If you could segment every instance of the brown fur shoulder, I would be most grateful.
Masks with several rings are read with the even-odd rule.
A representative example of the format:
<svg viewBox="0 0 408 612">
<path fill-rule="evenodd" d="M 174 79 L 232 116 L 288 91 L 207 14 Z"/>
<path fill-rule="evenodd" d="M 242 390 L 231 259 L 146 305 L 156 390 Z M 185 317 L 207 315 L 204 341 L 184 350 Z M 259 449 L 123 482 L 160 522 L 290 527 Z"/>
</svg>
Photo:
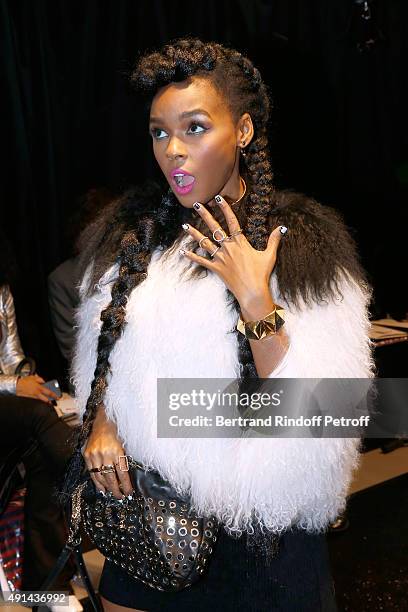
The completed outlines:
<svg viewBox="0 0 408 612">
<path fill-rule="evenodd" d="M 355 280 L 369 291 L 366 275 L 361 265 L 356 243 L 342 216 L 337 210 L 319 203 L 314 199 L 303 194 L 283 189 L 274 193 L 274 205 L 269 218 L 269 232 L 279 225 L 287 225 L 288 231 L 281 241 L 275 268 L 280 290 L 284 298 L 296 304 L 301 296 L 308 304 L 312 301 L 321 302 L 334 295 L 338 295 L 339 289 L 337 283 L 341 269 L 347 270 Z"/>
</svg>

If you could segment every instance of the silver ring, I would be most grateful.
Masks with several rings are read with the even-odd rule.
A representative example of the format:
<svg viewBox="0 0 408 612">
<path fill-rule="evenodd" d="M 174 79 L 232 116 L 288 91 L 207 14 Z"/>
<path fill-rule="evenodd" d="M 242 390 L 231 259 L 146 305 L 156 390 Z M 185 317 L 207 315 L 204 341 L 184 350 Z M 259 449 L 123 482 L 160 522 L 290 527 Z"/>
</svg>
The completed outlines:
<svg viewBox="0 0 408 612">
<path fill-rule="evenodd" d="M 210 254 L 211 258 L 215 257 L 214 256 L 221 247 L 219 246 L 211 253 Z"/>
<path fill-rule="evenodd" d="M 199 243 L 199 247 L 201 248 L 205 248 L 201 246 L 201 243 L 206 239 L 208 238 L 205 236 L 204 237 L 200 239 Z"/>
<path fill-rule="evenodd" d="M 213 231 L 212 235 L 214 240 L 215 241 L 219 243 L 223 241 L 228 237 L 227 235 L 222 228 L 217 228 Z M 217 232 L 221 232 L 222 233 L 222 237 L 221 239 L 217 239 L 215 235 Z"/>
</svg>

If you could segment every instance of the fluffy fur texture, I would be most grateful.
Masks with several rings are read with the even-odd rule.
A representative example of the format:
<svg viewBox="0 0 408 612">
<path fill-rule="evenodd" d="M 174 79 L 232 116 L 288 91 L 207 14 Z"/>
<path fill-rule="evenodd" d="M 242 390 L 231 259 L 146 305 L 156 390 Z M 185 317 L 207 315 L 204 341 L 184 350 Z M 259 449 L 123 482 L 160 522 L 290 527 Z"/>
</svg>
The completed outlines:
<svg viewBox="0 0 408 612">
<path fill-rule="evenodd" d="M 156 248 L 148 267 L 148 276 L 131 292 L 126 309 L 126 325 L 110 356 L 111 373 L 108 377 L 105 402 L 107 416 L 115 421 L 127 452 L 148 466 L 156 469 L 180 491 L 189 491 L 196 511 L 216 515 L 224 524 L 228 533 L 238 535 L 245 530 L 251 533 L 258 526 L 277 534 L 294 525 L 311 532 L 324 530 L 344 508 L 348 486 L 359 461 L 359 439 L 157 439 L 156 378 L 236 378 L 240 373 L 237 337 L 235 333 L 236 311 L 229 302 L 225 286 L 216 274 L 210 273 L 202 278 L 193 278 L 182 272 L 196 265 L 183 259 L 176 250 L 164 259 L 162 248 Z M 302 300 L 296 305 L 286 301 L 279 290 L 276 270 L 271 277 L 272 296 L 287 309 L 286 329 L 290 338 L 290 348 L 284 360 L 270 376 L 318 378 L 366 377 L 372 375 L 373 365 L 368 334 L 369 325 L 367 308 L 370 295 L 367 289 L 358 285 L 347 272 L 339 270 L 338 286 L 342 295 L 329 297 L 326 302 L 307 304 Z M 119 270 L 116 263 L 106 273 L 92 295 L 87 295 L 90 273 L 85 276 L 81 290 L 84 299 L 77 314 L 79 330 L 73 373 L 80 410 L 84 412 L 95 370 L 97 341 L 101 327 L 100 313 L 111 300 L 110 291 Z"/>
</svg>

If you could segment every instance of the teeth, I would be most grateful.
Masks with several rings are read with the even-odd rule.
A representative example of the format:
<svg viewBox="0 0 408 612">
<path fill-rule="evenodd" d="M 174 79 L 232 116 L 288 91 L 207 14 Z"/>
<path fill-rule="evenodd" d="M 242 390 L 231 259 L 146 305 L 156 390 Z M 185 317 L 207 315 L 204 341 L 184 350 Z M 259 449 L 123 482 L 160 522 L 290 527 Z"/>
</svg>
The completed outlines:
<svg viewBox="0 0 408 612">
<path fill-rule="evenodd" d="M 173 177 L 176 183 L 179 187 L 187 186 L 191 184 L 195 179 L 194 177 L 190 175 L 180 174 L 174 174 Z"/>
</svg>

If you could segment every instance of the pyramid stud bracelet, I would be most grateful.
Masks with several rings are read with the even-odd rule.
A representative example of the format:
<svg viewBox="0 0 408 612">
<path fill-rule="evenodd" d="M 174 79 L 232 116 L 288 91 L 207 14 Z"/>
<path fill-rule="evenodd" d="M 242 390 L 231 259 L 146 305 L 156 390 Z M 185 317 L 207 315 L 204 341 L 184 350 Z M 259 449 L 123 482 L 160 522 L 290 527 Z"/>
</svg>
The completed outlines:
<svg viewBox="0 0 408 612">
<path fill-rule="evenodd" d="M 255 321 L 244 322 L 240 315 L 236 329 L 243 334 L 246 338 L 259 340 L 271 335 L 275 335 L 284 324 L 284 311 L 283 307 L 276 304 L 274 310 L 263 319 Z"/>
</svg>

